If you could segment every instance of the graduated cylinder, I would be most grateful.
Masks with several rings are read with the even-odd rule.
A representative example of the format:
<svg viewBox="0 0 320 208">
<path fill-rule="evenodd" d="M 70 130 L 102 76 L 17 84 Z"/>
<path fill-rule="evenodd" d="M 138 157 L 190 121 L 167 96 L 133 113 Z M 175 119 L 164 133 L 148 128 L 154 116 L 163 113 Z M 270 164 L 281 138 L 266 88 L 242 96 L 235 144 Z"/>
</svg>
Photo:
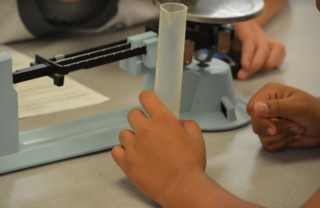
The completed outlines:
<svg viewBox="0 0 320 208">
<path fill-rule="evenodd" d="M 159 36 L 158 37 L 158 50 L 156 71 L 155 84 L 155 92 L 160 99 L 171 112 L 179 119 L 181 92 L 182 81 L 183 65 L 183 60 L 185 39 L 186 23 L 187 8 L 184 4 L 171 3 L 161 4 L 160 11 Z"/>
</svg>

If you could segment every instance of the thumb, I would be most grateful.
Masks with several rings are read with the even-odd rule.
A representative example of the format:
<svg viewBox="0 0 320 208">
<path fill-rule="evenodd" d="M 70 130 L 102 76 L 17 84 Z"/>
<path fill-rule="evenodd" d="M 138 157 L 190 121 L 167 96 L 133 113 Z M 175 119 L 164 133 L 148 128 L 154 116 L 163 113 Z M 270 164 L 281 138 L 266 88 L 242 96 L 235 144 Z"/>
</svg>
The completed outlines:
<svg viewBox="0 0 320 208">
<path fill-rule="evenodd" d="M 295 120 L 294 115 L 296 115 L 296 113 L 295 112 L 299 110 L 298 106 L 293 102 L 292 101 L 291 103 L 289 98 L 284 98 L 286 99 L 278 99 L 260 102 L 255 103 L 254 108 L 255 113 L 260 116 L 270 118 L 274 118 L 278 117 L 285 118 L 291 120 Z"/>
</svg>

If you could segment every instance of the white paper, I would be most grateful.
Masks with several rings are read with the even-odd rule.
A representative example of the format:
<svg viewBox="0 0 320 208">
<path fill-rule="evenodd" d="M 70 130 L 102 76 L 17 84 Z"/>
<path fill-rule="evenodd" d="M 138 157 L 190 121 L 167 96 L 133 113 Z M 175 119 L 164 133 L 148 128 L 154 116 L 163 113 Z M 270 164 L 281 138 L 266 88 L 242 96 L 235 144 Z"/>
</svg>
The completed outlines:
<svg viewBox="0 0 320 208">
<path fill-rule="evenodd" d="M 20 83 L 13 85 L 18 94 L 18 98 L 19 118 L 23 118 L 57 112 L 67 110 L 84 107 L 109 101 L 109 98 L 81 84 L 67 76 L 65 76 L 65 82 L 63 87 L 58 87 L 53 84 L 53 80 L 48 77 L 44 77 Z M 13 71 L 24 68 L 27 68 L 33 59 L 7 46 L 0 45 L 0 52 L 6 52 L 11 55 L 13 63 Z"/>
</svg>

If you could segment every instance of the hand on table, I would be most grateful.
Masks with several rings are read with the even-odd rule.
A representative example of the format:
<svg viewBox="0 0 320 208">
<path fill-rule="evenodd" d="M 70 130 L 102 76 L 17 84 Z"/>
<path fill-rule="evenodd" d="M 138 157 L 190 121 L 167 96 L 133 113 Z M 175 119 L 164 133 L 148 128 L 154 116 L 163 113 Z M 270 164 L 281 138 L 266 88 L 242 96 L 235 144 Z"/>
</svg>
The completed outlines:
<svg viewBox="0 0 320 208">
<path fill-rule="evenodd" d="M 313 96 L 303 91 L 284 85 L 272 83 L 265 86 L 253 96 L 247 106 L 247 111 L 253 120 L 251 121 L 253 130 L 259 137 L 263 146 L 270 151 L 277 151 L 287 146 L 298 148 L 313 147 L 320 144 L 320 99 Z"/>
<path fill-rule="evenodd" d="M 191 180 L 195 172 L 204 173 L 206 165 L 206 157 L 204 140 L 200 129 L 197 123 L 193 121 L 178 121 L 153 92 L 149 91 L 143 91 L 139 97 L 140 103 L 148 114 L 149 118 L 139 109 L 134 109 L 129 112 L 128 116 L 128 120 L 134 132 L 128 130 L 124 130 L 120 133 L 119 138 L 122 146 L 113 147 L 112 154 L 115 161 L 138 189 L 149 198 L 161 205 L 162 203 L 163 194 L 167 188 L 179 182 L 179 180 Z"/>
<path fill-rule="evenodd" d="M 237 76 L 239 80 L 245 80 L 254 74 L 260 71 L 268 71 L 273 70 L 281 66 L 282 63 L 286 54 L 284 45 L 277 41 L 266 37 L 262 29 L 254 20 L 237 23 L 235 29 L 236 37 L 242 44 L 242 52 L 241 63 L 242 69 L 238 72 Z"/>
</svg>

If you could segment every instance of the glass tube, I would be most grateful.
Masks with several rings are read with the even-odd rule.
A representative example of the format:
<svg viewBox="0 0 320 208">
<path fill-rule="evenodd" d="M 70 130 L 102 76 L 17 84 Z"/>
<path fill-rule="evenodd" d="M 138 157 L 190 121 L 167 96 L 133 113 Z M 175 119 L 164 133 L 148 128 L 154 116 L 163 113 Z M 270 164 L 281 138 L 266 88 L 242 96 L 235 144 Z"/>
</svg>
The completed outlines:
<svg viewBox="0 0 320 208">
<path fill-rule="evenodd" d="M 158 48 L 156 72 L 155 83 L 155 92 L 160 99 L 170 111 L 174 114 L 177 119 L 179 119 L 181 92 L 182 81 L 183 61 L 185 40 L 186 22 L 187 8 L 184 4 L 170 3 L 160 5 L 160 17 L 158 41 Z"/>
</svg>

